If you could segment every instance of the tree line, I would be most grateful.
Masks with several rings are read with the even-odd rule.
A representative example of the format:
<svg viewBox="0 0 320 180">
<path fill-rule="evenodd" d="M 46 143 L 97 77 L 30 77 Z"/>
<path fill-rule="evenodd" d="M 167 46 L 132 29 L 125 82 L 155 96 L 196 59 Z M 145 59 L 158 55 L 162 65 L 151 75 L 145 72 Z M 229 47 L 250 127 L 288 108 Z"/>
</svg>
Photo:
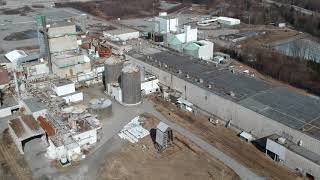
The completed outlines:
<svg viewBox="0 0 320 180">
<path fill-rule="evenodd" d="M 260 73 L 289 84 L 295 87 L 303 89 L 311 93 L 316 95 L 320 95 L 320 64 L 313 61 L 308 61 L 304 59 L 287 56 L 279 53 L 267 48 L 259 47 L 249 47 L 251 48 L 246 48 L 240 51 L 233 49 L 223 49 L 222 51 L 231 55 L 231 57 L 259 71 Z"/>
</svg>

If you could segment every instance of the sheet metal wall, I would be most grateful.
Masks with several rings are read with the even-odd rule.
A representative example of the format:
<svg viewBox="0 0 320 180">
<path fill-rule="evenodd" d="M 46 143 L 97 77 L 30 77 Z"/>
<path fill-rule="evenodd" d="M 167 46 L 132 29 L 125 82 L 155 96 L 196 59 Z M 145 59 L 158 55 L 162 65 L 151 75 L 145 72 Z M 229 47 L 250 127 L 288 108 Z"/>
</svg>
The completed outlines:
<svg viewBox="0 0 320 180">
<path fill-rule="evenodd" d="M 112 83 L 117 83 L 119 82 L 120 74 L 121 76 L 121 71 L 123 66 L 123 62 L 119 62 L 115 63 L 105 63 L 105 72 L 104 70 L 105 76 L 105 84 Z"/>
<path fill-rule="evenodd" d="M 122 72 L 121 79 L 122 98 L 124 104 L 137 104 L 141 102 L 141 77 L 140 70 L 136 71 L 128 72 Z"/>
</svg>

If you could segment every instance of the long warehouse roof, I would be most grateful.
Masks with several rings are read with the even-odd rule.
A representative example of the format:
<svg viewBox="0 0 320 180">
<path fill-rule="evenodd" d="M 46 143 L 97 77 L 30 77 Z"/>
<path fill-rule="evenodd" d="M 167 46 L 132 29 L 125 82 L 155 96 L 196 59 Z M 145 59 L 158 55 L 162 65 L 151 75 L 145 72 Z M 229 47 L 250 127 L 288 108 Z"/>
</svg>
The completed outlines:
<svg viewBox="0 0 320 180">
<path fill-rule="evenodd" d="M 200 78 L 204 81 L 203 85 L 197 84 L 205 88 L 205 84 L 209 84 L 214 85 L 212 89 L 207 89 L 218 95 L 237 103 L 245 107 L 294 129 L 300 130 L 304 129 L 304 132 L 320 140 L 320 99 L 316 97 L 308 96 L 300 94 L 278 86 L 273 85 L 267 82 L 250 77 L 245 75 L 232 73 L 229 69 L 222 69 L 206 64 L 202 64 L 197 60 L 191 60 L 190 58 L 182 56 L 166 51 L 161 52 L 151 49 L 146 49 L 143 54 L 132 54 L 132 56 L 138 59 L 144 60 L 149 59 L 144 56 L 152 57 L 152 61 L 156 60 L 167 65 L 170 69 L 174 69 L 174 73 L 179 70 L 193 78 L 199 79 Z M 231 91 L 235 96 L 230 96 Z"/>
</svg>

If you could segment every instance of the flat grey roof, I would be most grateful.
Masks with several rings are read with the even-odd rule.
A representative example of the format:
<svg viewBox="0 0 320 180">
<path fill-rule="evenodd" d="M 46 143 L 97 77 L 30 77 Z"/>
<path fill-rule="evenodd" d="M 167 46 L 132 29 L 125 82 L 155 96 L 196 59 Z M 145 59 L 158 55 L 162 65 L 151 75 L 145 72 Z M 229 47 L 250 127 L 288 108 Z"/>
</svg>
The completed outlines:
<svg viewBox="0 0 320 180">
<path fill-rule="evenodd" d="M 135 30 L 124 27 L 117 27 L 117 29 L 110 30 L 106 30 L 105 32 L 113 35 L 119 35 L 129 33 L 136 32 L 140 32 L 137 30 Z"/>
<path fill-rule="evenodd" d="M 316 97 L 307 96 L 276 86 L 264 81 L 240 74 L 235 74 L 226 69 L 220 69 L 209 64 L 200 63 L 199 60 L 193 60 L 188 57 L 181 56 L 168 51 L 156 52 L 153 55 L 151 50 L 144 50 L 147 52 L 145 56 L 132 52 L 132 56 L 136 58 L 147 62 L 150 64 L 156 65 L 160 62 L 165 64 L 169 67 L 165 70 L 168 70 L 184 79 L 192 82 L 216 94 L 239 104 L 258 113 L 294 129 L 302 131 L 320 140 L 320 99 Z M 200 78 L 204 80 L 202 84 L 194 82 L 193 79 L 198 79 Z M 184 75 L 177 74 L 178 70 L 182 71 Z M 190 79 L 186 79 L 186 74 L 190 75 Z M 207 88 L 209 84 L 213 85 L 211 89 Z M 230 96 L 231 91 L 235 96 Z M 152 59 L 146 57 L 150 56 Z"/>
<path fill-rule="evenodd" d="M 74 82 L 68 79 L 61 79 L 54 81 L 53 84 L 58 87 L 70 84 L 74 84 Z"/>
<path fill-rule="evenodd" d="M 281 144 L 283 146 L 295 153 L 319 165 L 320 165 L 320 155 L 317 154 L 301 146 L 296 145 L 296 144 L 291 141 L 287 139 L 286 140 L 284 144 Z M 277 141 L 277 139 L 282 137 L 276 134 L 272 134 L 274 135 L 268 136 L 268 138 L 279 144 Z"/>
<path fill-rule="evenodd" d="M 25 99 L 23 100 L 26 105 L 27 107 L 28 105 L 28 107 L 32 113 L 40 111 L 46 109 L 46 106 L 42 103 L 40 99 L 36 97 L 31 97 L 33 98 Z"/>
<path fill-rule="evenodd" d="M 15 106 L 19 105 L 19 104 L 16 99 L 12 96 L 4 96 L 3 103 L 1 107 L 0 108 L 1 109 L 2 109 Z"/>
<path fill-rule="evenodd" d="M 76 17 L 81 15 L 79 14 L 77 14 L 71 11 L 69 11 L 62 9 L 51 9 L 53 10 L 48 10 L 40 12 L 39 14 L 42 15 L 46 16 L 47 19 L 55 21 L 64 19 L 68 19 L 72 17 Z"/>
</svg>

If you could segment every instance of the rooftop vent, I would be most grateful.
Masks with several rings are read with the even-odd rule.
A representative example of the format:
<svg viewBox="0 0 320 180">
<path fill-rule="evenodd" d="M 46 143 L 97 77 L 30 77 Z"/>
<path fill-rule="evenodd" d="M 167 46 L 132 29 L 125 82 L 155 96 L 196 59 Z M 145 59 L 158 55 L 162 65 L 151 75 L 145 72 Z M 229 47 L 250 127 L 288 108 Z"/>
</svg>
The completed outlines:
<svg viewBox="0 0 320 180">
<path fill-rule="evenodd" d="M 230 91 L 229 94 L 231 97 L 235 97 L 235 93 L 232 91 Z"/>
<path fill-rule="evenodd" d="M 278 143 L 283 144 L 285 144 L 286 139 L 282 137 L 280 137 L 277 139 Z"/>
</svg>

